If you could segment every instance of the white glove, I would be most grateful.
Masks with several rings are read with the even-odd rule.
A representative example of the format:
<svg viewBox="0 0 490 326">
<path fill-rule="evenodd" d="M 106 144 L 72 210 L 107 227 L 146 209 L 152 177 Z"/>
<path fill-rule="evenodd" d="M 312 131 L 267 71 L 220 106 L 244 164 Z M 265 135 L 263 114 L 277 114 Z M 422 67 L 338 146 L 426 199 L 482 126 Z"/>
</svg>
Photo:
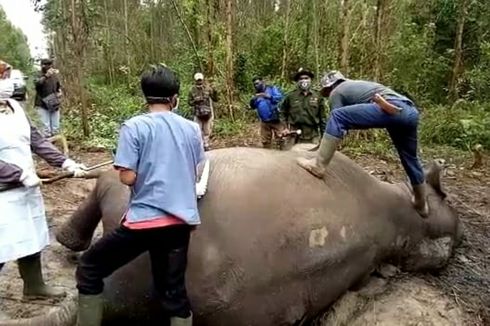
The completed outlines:
<svg viewBox="0 0 490 326">
<path fill-rule="evenodd" d="M 74 174 L 74 177 L 79 178 L 85 177 L 84 176 L 88 173 L 85 171 L 86 167 L 84 164 L 77 163 L 74 161 L 70 159 L 66 159 L 62 166 L 62 168 Z"/>
<path fill-rule="evenodd" d="M 205 194 L 206 190 L 206 185 L 200 182 L 196 184 L 196 192 L 197 198 L 201 198 Z"/>
<path fill-rule="evenodd" d="M 41 183 L 41 181 L 37 175 L 35 171 L 25 170 L 24 170 L 21 175 L 20 180 L 25 187 L 29 188 L 39 186 Z"/>
<path fill-rule="evenodd" d="M 206 160 L 204 168 L 201 177 L 200 181 L 196 184 L 196 192 L 197 198 L 201 198 L 206 193 L 208 180 L 209 176 L 209 160 Z"/>
</svg>

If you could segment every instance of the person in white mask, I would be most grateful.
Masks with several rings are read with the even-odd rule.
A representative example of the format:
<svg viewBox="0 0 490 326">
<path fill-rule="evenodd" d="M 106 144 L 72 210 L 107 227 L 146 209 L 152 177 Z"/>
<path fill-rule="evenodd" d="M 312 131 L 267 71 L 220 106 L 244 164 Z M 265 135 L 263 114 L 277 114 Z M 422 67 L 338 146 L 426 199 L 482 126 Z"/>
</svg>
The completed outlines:
<svg viewBox="0 0 490 326">
<path fill-rule="evenodd" d="M 59 297 L 65 295 L 64 291 L 49 286 L 44 282 L 41 267 L 41 252 L 49 242 L 49 235 L 42 195 L 40 188 L 41 182 L 36 173 L 32 151 L 53 166 L 62 168 L 73 173 L 75 177 L 83 177 L 85 173 L 84 166 L 66 157 L 39 133 L 37 128 L 33 126 L 19 103 L 10 98 L 13 92 L 13 85 L 9 79 L 0 79 L 0 205 L 2 212 L 0 216 L 0 271 L 6 262 L 17 260 L 19 271 L 24 283 L 23 292 L 25 299 Z M 0 320 L 8 318 L 0 309 Z"/>
</svg>

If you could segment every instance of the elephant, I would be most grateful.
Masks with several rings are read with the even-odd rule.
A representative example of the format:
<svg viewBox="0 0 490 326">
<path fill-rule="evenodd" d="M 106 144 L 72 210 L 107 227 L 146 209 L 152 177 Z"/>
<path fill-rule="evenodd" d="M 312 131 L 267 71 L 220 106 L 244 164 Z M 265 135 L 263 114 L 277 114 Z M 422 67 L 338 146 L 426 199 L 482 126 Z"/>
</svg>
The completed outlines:
<svg viewBox="0 0 490 326">
<path fill-rule="evenodd" d="M 441 165 L 435 162 L 425 171 L 430 215 L 424 220 L 411 205 L 411 186 L 404 182 L 393 184 L 378 180 L 342 153 L 336 153 L 323 180 L 315 178 L 295 164 L 297 156 L 312 157 L 316 154 L 308 151 L 277 151 L 257 148 L 235 147 L 207 151 L 210 164 L 208 191 L 198 204 L 202 222 L 191 235 L 186 280 L 194 314 L 194 324 L 199 326 L 292 325 L 311 321 L 348 290 L 361 284 L 378 267 L 386 263 L 394 264 L 409 272 L 443 268 L 461 236 L 461 226 L 455 210 L 448 203 L 440 182 Z M 126 209 L 131 190 L 119 182 L 117 171 L 110 170 L 101 174 L 94 189 L 73 214 L 56 232 L 57 240 L 69 249 L 79 252 L 89 247 L 98 223 L 102 221 L 104 234 L 117 227 Z M 105 279 L 105 295 L 104 325 L 115 325 L 127 321 L 132 325 L 153 325 L 160 321 L 158 305 L 152 292 L 151 273 L 148 254 L 143 254 Z"/>
</svg>

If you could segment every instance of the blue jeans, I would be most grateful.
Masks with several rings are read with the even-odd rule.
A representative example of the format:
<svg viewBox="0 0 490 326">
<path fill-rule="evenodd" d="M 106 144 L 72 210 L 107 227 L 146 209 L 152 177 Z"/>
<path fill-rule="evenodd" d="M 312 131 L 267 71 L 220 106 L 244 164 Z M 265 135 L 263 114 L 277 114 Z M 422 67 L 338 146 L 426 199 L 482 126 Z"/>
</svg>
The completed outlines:
<svg viewBox="0 0 490 326">
<path fill-rule="evenodd" d="M 44 135 L 44 136 L 49 137 L 54 135 L 58 133 L 60 128 L 60 110 L 53 111 L 49 111 L 41 107 L 37 107 L 37 110 L 41 121 L 43 125 L 42 131 Z"/>
<path fill-rule="evenodd" d="M 399 113 L 392 115 L 386 113 L 375 103 L 360 104 L 342 107 L 332 111 L 326 129 L 325 133 L 336 138 L 342 138 L 348 130 L 355 129 L 386 128 L 399 155 L 402 164 L 409 178 L 412 185 L 418 185 L 423 183 L 425 178 L 421 164 L 417 156 L 417 130 L 419 118 L 419 112 L 413 104 L 405 101 L 395 100 L 389 99 L 388 102 L 402 109 Z"/>
</svg>

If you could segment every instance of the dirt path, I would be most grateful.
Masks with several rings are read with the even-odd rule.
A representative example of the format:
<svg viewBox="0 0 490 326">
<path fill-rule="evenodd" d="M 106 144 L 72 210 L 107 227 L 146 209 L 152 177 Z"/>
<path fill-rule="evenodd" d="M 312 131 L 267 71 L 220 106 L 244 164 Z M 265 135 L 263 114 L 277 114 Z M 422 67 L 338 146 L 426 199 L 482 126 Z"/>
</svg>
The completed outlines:
<svg viewBox="0 0 490 326">
<path fill-rule="evenodd" d="M 443 184 L 449 194 L 449 201 L 458 211 L 464 227 L 465 234 L 462 244 L 457 249 L 447 268 L 441 271 L 439 275 L 422 274 L 414 276 L 398 275 L 402 281 L 388 287 L 382 296 L 375 296 L 376 301 L 365 302 L 361 309 L 357 306 L 356 318 L 344 325 L 365 325 L 368 320 L 383 326 L 390 323 L 380 323 L 380 320 L 410 320 L 407 310 L 427 317 L 405 325 L 458 325 L 453 322 L 464 320 L 464 325 L 490 325 L 490 178 L 488 164 L 477 170 L 470 171 L 471 157 L 463 156 L 448 160 L 450 165 L 443 180 Z M 96 181 L 70 179 L 43 186 L 43 190 L 49 224 L 52 231 L 70 215 L 93 186 Z M 22 285 L 15 263 L 7 263 L 0 277 L 0 304 L 10 316 L 19 317 L 34 316 L 56 303 L 50 302 L 25 303 L 21 299 Z M 66 258 L 66 250 L 52 238 L 52 245 L 43 253 L 44 273 L 48 282 L 65 287 L 69 292 L 74 290 L 73 267 Z M 395 182 L 404 178 L 396 156 L 392 155 L 377 157 L 351 152 L 347 149 L 343 151 L 372 174 L 388 182 Z M 99 163 L 111 158 L 109 154 L 100 152 L 92 153 L 81 153 L 73 155 L 75 159 L 79 159 L 88 165 Z M 241 145 L 243 141 L 233 139 L 226 142 L 215 142 L 215 147 Z M 342 325 L 342 323 L 330 324 L 327 317 L 322 318 L 321 325 Z M 344 295 L 343 301 L 347 300 L 355 294 Z M 389 304 L 395 298 L 399 299 L 395 305 Z M 38 166 L 42 169 L 47 166 L 43 163 Z M 389 306 L 399 308 L 390 311 Z M 248 144 L 255 144 L 253 139 Z M 451 323 L 444 322 L 452 319 Z M 447 315 L 444 319 L 441 314 Z M 396 325 L 404 325 L 400 322 Z"/>
</svg>

